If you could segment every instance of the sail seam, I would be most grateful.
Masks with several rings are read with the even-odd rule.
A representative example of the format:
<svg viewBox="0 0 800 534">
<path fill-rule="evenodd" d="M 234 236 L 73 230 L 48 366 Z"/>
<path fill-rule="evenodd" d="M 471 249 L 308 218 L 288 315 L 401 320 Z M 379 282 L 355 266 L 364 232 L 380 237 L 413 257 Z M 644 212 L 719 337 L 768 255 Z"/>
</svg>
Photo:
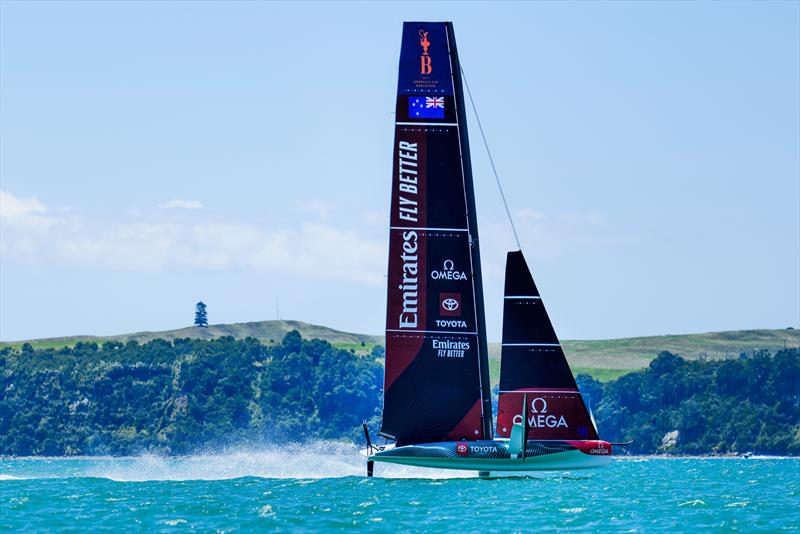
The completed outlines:
<svg viewBox="0 0 800 534">
<path fill-rule="evenodd" d="M 435 231 L 443 231 L 464 232 L 468 232 L 469 230 L 465 228 L 464 229 L 458 228 L 446 228 L 424 227 L 420 227 L 398 226 L 391 226 L 390 229 L 393 230 L 412 230 Z"/>
<path fill-rule="evenodd" d="M 503 343 L 503 347 L 560 347 L 562 343 Z"/>
<path fill-rule="evenodd" d="M 459 123 L 442 123 L 420 122 L 395 122 L 395 125 L 406 126 L 436 126 L 457 127 Z"/>
<path fill-rule="evenodd" d="M 446 334 L 469 335 L 477 335 L 477 332 L 468 332 L 446 331 L 439 331 L 423 330 L 401 329 L 386 329 L 387 332 L 392 332 L 415 333 L 423 333 Z"/>
</svg>

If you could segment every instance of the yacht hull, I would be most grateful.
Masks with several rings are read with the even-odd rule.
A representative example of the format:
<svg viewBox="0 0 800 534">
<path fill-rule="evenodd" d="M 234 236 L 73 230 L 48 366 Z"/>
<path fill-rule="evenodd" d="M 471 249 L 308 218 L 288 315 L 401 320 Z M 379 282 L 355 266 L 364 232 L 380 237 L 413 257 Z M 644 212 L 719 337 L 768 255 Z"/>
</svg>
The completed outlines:
<svg viewBox="0 0 800 534">
<path fill-rule="evenodd" d="M 485 471 L 522 471 L 582 469 L 602 467 L 611 462 L 612 448 L 608 442 L 594 440 L 588 441 L 528 440 L 524 457 L 520 454 L 515 457 L 510 453 L 508 440 L 480 440 L 465 442 L 444 442 L 390 447 L 367 456 L 369 461 L 433 468 Z"/>
</svg>

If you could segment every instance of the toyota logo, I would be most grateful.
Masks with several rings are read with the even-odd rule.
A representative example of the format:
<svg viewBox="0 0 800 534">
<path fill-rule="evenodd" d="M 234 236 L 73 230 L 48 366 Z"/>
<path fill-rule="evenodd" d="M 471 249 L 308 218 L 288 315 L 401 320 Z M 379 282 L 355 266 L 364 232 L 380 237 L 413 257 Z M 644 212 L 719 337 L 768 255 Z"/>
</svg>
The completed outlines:
<svg viewBox="0 0 800 534">
<path fill-rule="evenodd" d="M 447 298 L 442 301 L 442 306 L 445 310 L 449 311 L 453 311 L 459 308 L 459 303 L 456 299 L 452 298 Z"/>
</svg>

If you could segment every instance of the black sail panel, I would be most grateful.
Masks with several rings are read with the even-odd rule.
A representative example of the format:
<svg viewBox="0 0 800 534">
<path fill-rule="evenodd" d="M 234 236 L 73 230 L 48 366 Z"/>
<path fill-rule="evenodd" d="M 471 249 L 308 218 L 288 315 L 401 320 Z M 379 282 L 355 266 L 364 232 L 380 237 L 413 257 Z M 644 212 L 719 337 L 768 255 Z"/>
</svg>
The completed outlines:
<svg viewBox="0 0 800 534">
<path fill-rule="evenodd" d="M 501 358 L 500 393 L 498 406 L 497 435 L 508 438 L 515 418 L 520 418 L 523 411 L 523 400 L 527 398 L 527 423 L 529 439 L 597 439 L 597 433 L 582 398 L 522 252 L 508 252 L 505 277 L 503 334 Z"/>
<path fill-rule="evenodd" d="M 386 359 L 382 434 L 396 439 L 399 444 L 491 438 L 491 424 L 487 426 L 483 390 L 489 391 L 480 374 L 487 358 L 480 350 L 480 281 L 475 269 L 477 229 L 471 223 L 469 194 L 471 175 L 463 157 L 466 142 L 462 113 L 456 109 L 461 89 L 456 73 L 458 64 L 449 23 L 404 23 L 397 95 L 390 228 L 386 336 Z"/>
<path fill-rule="evenodd" d="M 510 391 L 528 388 L 545 389 L 549 388 L 572 389 L 578 389 L 564 354 L 560 346 L 504 346 L 502 350 L 501 371 L 501 391 Z"/>
</svg>

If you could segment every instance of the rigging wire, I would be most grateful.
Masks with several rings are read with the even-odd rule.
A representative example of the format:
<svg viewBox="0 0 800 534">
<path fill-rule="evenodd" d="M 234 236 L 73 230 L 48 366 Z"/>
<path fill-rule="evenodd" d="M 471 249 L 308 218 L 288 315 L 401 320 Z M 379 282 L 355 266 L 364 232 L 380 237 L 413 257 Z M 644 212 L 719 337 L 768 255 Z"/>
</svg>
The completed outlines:
<svg viewBox="0 0 800 534">
<path fill-rule="evenodd" d="M 513 233 L 518 249 L 521 250 L 521 246 L 517 231 L 500 181 L 486 137 L 473 99 L 463 67 L 459 64 L 459 69 L 474 113 L 485 148 L 487 152 L 491 167 L 504 205 Z"/>
</svg>

